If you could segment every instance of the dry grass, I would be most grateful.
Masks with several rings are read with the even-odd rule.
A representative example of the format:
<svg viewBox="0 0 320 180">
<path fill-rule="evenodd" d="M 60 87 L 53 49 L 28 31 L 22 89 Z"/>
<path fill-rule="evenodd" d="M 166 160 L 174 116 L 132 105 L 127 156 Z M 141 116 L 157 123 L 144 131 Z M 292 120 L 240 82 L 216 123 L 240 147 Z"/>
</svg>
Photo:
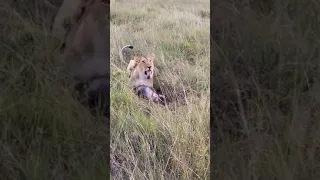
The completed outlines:
<svg viewBox="0 0 320 180">
<path fill-rule="evenodd" d="M 213 22 L 215 26 L 212 33 L 214 37 L 212 52 L 214 60 L 212 66 L 212 85 L 211 92 L 213 99 L 211 115 L 214 119 L 212 130 L 212 167 L 213 178 L 229 180 L 244 179 L 278 180 L 291 179 L 320 179 L 320 163 L 319 152 L 320 148 L 319 97 L 319 52 L 320 25 L 319 2 L 306 0 L 305 2 L 292 0 L 286 1 L 252 1 L 221 0 L 214 2 L 212 12 Z"/>
<path fill-rule="evenodd" d="M 210 31 L 209 0 L 185 1 L 172 1 L 168 0 L 160 1 L 143 1 L 139 0 L 129 1 L 113 1 L 111 3 L 111 25 L 110 29 L 111 39 L 111 136 L 111 163 L 114 179 L 209 179 L 209 102 L 210 98 L 209 91 L 210 48 L 209 37 Z M 157 76 L 156 87 L 163 90 L 171 102 L 168 108 L 149 103 L 133 94 L 130 89 L 128 76 L 126 72 L 126 63 L 121 61 L 120 51 L 123 46 L 129 44 L 134 45 L 136 54 L 156 53 Z M 150 112 L 148 116 L 146 110 Z"/>
<path fill-rule="evenodd" d="M 108 143 L 108 128 L 103 118 L 91 116 L 89 112 L 75 99 L 68 79 L 63 70 L 65 64 L 60 59 L 56 49 L 59 41 L 50 35 L 50 26 L 52 18 L 56 13 L 38 0 L 14 0 L 0 3 L 0 50 L 0 130 L 1 134 L 0 143 L 0 169 L 1 179 L 25 179 L 30 180 L 59 179 L 73 179 L 77 180 L 94 179 L 109 179 L 109 161 L 107 157 Z"/>
<path fill-rule="evenodd" d="M 262 1 L 214 0 L 212 18 L 214 39 L 212 43 L 212 83 L 211 94 L 213 98 L 211 113 L 213 120 L 211 144 L 212 148 L 211 159 L 213 178 L 229 180 L 246 179 L 278 180 L 289 179 L 320 179 L 319 141 L 319 110 L 320 106 L 319 65 L 320 18 L 319 14 L 320 4 L 316 1 L 278 0 Z M 209 1 L 174 0 L 154 1 L 113 1 L 111 3 L 111 80 L 112 84 L 111 95 L 111 160 L 114 179 L 208 179 L 209 173 L 209 92 Z M 63 70 L 64 66 L 55 50 L 58 41 L 49 34 L 49 26 L 55 12 L 37 0 L 11 0 L 4 6 L 4 1 L 0 3 L 0 53 L 0 126 L 1 130 L 0 149 L 0 173 L 2 179 L 105 179 L 109 176 L 106 154 L 109 146 L 107 129 L 103 120 L 91 116 L 89 112 L 76 101 Z M 120 61 L 119 51 L 124 44 L 132 44 L 143 53 L 154 52 L 157 56 L 157 64 L 159 75 L 156 86 L 163 89 L 172 101 L 169 109 L 150 104 L 151 116 L 145 115 L 148 103 L 137 97 L 130 91 L 128 79 L 125 73 L 125 64 Z"/>
</svg>

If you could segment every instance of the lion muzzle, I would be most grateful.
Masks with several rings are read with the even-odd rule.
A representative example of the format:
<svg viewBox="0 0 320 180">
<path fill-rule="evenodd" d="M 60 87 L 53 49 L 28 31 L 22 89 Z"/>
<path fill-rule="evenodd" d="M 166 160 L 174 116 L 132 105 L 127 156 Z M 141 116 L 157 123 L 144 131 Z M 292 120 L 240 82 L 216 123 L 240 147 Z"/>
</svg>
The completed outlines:
<svg viewBox="0 0 320 180">
<path fill-rule="evenodd" d="M 147 79 L 151 79 L 152 75 L 152 71 L 149 67 L 149 70 L 145 71 L 145 75 L 147 76 Z"/>
</svg>

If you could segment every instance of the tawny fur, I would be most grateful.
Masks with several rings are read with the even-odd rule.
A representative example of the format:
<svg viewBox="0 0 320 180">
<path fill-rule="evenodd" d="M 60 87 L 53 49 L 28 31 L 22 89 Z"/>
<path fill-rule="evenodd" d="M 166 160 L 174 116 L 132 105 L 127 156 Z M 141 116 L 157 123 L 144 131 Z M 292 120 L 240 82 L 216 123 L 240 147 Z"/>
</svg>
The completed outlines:
<svg viewBox="0 0 320 180">
<path fill-rule="evenodd" d="M 109 23 L 109 5 L 101 0 L 64 0 L 55 18 L 52 30 L 55 35 L 63 40 L 63 46 L 62 59 L 66 63 L 68 74 L 72 77 L 76 90 L 79 87 L 85 87 L 85 94 L 89 96 L 89 101 L 93 100 L 91 99 L 103 101 L 99 104 L 104 103 L 109 104 L 109 99 L 108 99 L 110 90 L 109 83 L 110 61 L 110 54 L 108 50 L 110 47 L 109 43 L 110 39 L 109 30 L 110 30 Z M 72 19 L 70 26 L 66 27 L 64 26 L 64 22 Z M 94 102 L 92 106 L 97 106 Z"/>
<path fill-rule="evenodd" d="M 131 80 L 133 87 L 137 87 L 140 85 L 144 85 L 149 87 L 153 87 L 154 73 L 154 62 L 155 56 L 154 54 L 150 56 L 136 56 L 131 60 L 130 61 L 128 66 L 127 67 L 127 71 L 130 75 Z"/>
<path fill-rule="evenodd" d="M 67 63 L 68 70 L 71 75 L 72 76 L 79 81 L 85 81 L 89 79 L 93 76 L 97 76 L 105 74 L 109 74 L 110 68 L 110 64 L 109 53 L 106 49 L 110 49 L 109 41 L 110 41 L 108 21 L 109 21 L 109 6 L 97 0 L 81 0 L 81 5 L 85 5 L 85 10 L 75 23 L 71 27 L 69 31 L 65 35 L 64 41 L 65 48 L 63 54 L 64 61 Z M 63 14 L 61 10 L 62 15 L 61 13 L 56 16 L 62 18 Z M 78 12 L 73 15 L 75 16 L 79 16 L 80 12 Z M 79 2 L 79 0 L 64 0 L 67 1 L 72 1 Z M 68 7 L 62 7 L 59 9 L 65 9 Z M 64 3 L 66 6 L 70 3 Z"/>
<path fill-rule="evenodd" d="M 154 78 L 154 68 L 155 54 L 150 54 L 152 55 L 144 56 L 133 56 L 133 57 L 129 62 L 128 66 L 127 67 L 127 72 L 130 76 L 132 87 L 138 91 L 138 93 L 142 93 L 146 98 L 155 102 L 159 102 L 163 100 L 160 99 L 165 97 L 161 95 L 160 95 L 155 92 L 153 88 Z M 127 57 L 124 53 L 127 48 L 131 49 L 134 47 L 130 45 L 127 45 L 122 48 L 122 51 L 123 57 Z"/>
<path fill-rule="evenodd" d="M 88 12 L 88 7 L 89 7 L 94 3 L 100 3 L 99 0 L 63 0 L 62 4 L 59 8 L 57 13 L 54 19 L 52 27 L 52 33 L 57 37 L 61 39 L 65 37 L 67 33 L 67 29 L 71 26 L 78 23 L 79 19 L 81 19 L 82 16 L 83 18 L 83 13 Z M 85 12 L 82 10 L 85 9 Z"/>
</svg>

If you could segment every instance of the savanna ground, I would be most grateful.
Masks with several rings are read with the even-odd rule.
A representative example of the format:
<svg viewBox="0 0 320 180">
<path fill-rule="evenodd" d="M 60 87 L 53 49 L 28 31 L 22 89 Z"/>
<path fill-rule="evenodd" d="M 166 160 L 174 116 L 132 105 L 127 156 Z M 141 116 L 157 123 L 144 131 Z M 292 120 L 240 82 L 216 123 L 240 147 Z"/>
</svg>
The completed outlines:
<svg viewBox="0 0 320 180">
<path fill-rule="evenodd" d="M 157 1 L 144 1 L 140 0 L 126 1 L 111 0 L 110 4 L 111 10 L 110 25 L 111 89 L 111 157 L 111 169 L 114 179 L 209 179 L 209 134 L 210 70 L 210 17 L 209 0 L 201 0 L 173 1 L 169 0 Z M 135 54 L 144 54 L 155 53 L 156 57 L 155 64 L 157 71 L 155 85 L 156 89 L 161 89 L 170 102 L 168 108 L 150 103 L 136 96 L 131 90 L 130 83 L 126 69 L 127 62 L 122 60 L 120 51 L 123 46 L 128 44 L 133 45 Z"/>
<path fill-rule="evenodd" d="M 212 151 L 211 158 L 213 179 L 237 180 L 250 179 L 273 180 L 320 179 L 320 123 L 319 119 L 320 97 L 319 71 L 320 7 L 320 3 L 316 1 L 300 1 L 292 0 L 282 1 L 278 0 L 262 1 L 251 0 L 247 1 L 226 0 L 220 0 L 212 2 L 212 18 L 213 28 L 211 32 L 213 37 L 212 42 L 212 85 L 211 92 L 213 99 L 211 113 L 213 118 L 212 135 Z"/>
<path fill-rule="evenodd" d="M 0 173 L 1 179 L 26 179 L 33 180 L 56 179 L 72 179 L 76 180 L 109 179 L 109 161 L 107 157 L 109 142 L 105 139 L 109 138 L 106 122 L 103 118 L 91 116 L 89 111 L 77 101 L 72 91 L 71 82 L 65 72 L 65 63 L 60 61 L 58 50 L 59 41 L 50 34 L 50 26 L 57 10 L 37 0 L 0 1 L 0 52 L 1 56 L 0 61 L 0 126 L 1 130 L 0 147 Z"/>
</svg>

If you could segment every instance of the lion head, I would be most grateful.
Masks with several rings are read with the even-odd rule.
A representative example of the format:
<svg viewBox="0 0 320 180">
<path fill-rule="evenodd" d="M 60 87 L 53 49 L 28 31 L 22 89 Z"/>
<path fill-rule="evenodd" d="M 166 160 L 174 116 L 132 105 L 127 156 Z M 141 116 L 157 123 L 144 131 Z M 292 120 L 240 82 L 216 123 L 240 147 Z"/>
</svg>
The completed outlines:
<svg viewBox="0 0 320 180">
<path fill-rule="evenodd" d="M 71 77 L 75 85 L 75 89 L 80 92 L 81 96 L 86 97 L 85 102 L 93 109 L 97 107 L 107 116 L 109 112 L 109 97 L 110 87 L 109 83 L 110 69 L 110 55 L 109 51 L 110 47 L 109 43 L 110 39 L 109 30 L 109 13 L 110 7 L 109 1 L 101 0 L 64 0 L 64 1 L 55 19 L 55 23 L 53 25 L 53 33 L 58 37 L 64 37 L 62 43 L 62 59 L 66 62 L 67 70 Z M 63 22 L 70 18 L 74 21 L 68 28 L 64 28 Z"/>
<path fill-rule="evenodd" d="M 134 57 L 134 59 L 136 62 L 137 63 L 135 71 L 137 71 L 138 74 L 139 72 L 139 78 L 142 79 L 151 79 L 153 78 L 154 70 L 154 63 L 155 55 L 153 54 L 150 56 L 139 56 Z"/>
</svg>

